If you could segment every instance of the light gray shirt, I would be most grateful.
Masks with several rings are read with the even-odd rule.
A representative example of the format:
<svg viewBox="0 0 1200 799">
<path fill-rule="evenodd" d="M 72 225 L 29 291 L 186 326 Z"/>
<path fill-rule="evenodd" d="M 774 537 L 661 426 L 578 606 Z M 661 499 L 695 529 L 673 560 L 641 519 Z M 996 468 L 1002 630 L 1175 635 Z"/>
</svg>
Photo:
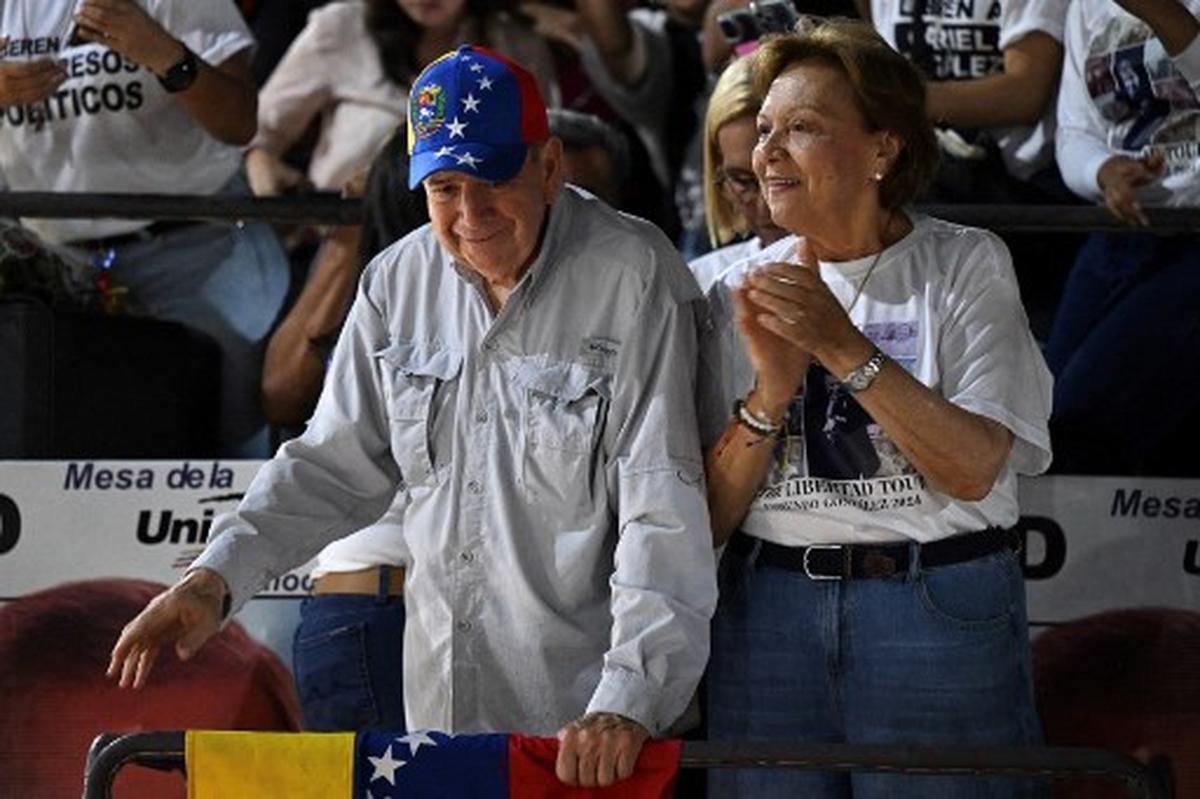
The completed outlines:
<svg viewBox="0 0 1200 799">
<path fill-rule="evenodd" d="M 306 434 L 284 445 L 255 478 L 237 513 L 217 520 L 219 536 L 196 563 L 222 574 L 238 608 L 268 579 L 308 559 L 328 542 L 378 519 L 402 485 L 410 496 L 400 520 L 411 555 L 406 585 L 405 696 L 409 727 L 462 732 L 490 730 L 548 734 L 587 711 L 620 712 L 659 734 L 684 711 L 708 657 L 708 626 L 717 596 L 694 401 L 698 325 L 704 301 L 680 257 L 658 230 L 568 188 L 555 199 L 538 256 L 498 314 L 492 313 L 477 275 L 447 255 L 428 225 L 394 244 L 368 266 L 332 361 L 325 389 Z"/>
</svg>

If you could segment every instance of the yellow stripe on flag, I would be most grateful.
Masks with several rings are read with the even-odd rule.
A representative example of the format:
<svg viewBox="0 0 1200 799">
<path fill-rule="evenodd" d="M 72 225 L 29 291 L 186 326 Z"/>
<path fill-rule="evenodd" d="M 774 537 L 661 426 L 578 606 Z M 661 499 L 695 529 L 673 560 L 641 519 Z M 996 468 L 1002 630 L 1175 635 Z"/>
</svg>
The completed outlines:
<svg viewBox="0 0 1200 799">
<path fill-rule="evenodd" d="M 186 735 L 186 760 L 189 799 L 279 799 L 336 799 L 352 796 L 355 737 L 354 733 L 281 733 L 214 731 L 189 731 Z"/>
</svg>

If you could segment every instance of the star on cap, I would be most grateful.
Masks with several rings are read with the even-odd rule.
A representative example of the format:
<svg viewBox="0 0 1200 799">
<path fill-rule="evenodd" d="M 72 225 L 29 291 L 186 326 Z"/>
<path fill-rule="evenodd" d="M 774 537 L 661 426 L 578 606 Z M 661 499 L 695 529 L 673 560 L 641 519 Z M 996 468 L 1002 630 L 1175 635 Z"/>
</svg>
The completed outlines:
<svg viewBox="0 0 1200 799">
<path fill-rule="evenodd" d="M 392 748 L 390 744 L 385 752 L 383 757 L 367 757 L 374 768 L 371 781 L 381 778 L 386 779 L 390 784 L 395 785 L 395 771 L 404 766 L 407 762 L 400 760 L 395 760 L 392 755 Z"/>
<path fill-rule="evenodd" d="M 435 154 L 435 158 L 442 158 L 447 156 L 454 155 L 453 149 L 454 150 L 453 146 L 443 145 Z"/>
<path fill-rule="evenodd" d="M 421 745 L 437 746 L 437 742 L 429 735 L 427 731 L 416 731 L 405 735 L 396 739 L 401 743 L 405 743 L 409 745 L 411 755 L 415 757 Z"/>
<path fill-rule="evenodd" d="M 480 78 L 478 82 L 479 88 L 486 90 L 490 90 L 492 86 L 493 82 L 491 78 L 485 76 Z"/>
<path fill-rule="evenodd" d="M 473 93 L 469 93 L 466 98 L 461 98 L 461 101 L 464 105 L 464 112 L 474 112 L 478 113 L 480 99 L 474 97 Z"/>
<path fill-rule="evenodd" d="M 446 124 L 451 138 L 458 137 L 465 138 L 465 129 L 469 123 L 459 121 L 456 115 L 455 118 L 450 122 Z"/>
<path fill-rule="evenodd" d="M 484 65 L 476 63 L 469 67 L 470 71 L 478 73 L 484 69 Z"/>
<path fill-rule="evenodd" d="M 483 159 L 477 158 L 468 152 L 460 156 L 458 155 L 455 156 L 459 165 L 467 164 L 472 169 L 476 169 L 478 163 L 483 163 Z"/>
</svg>

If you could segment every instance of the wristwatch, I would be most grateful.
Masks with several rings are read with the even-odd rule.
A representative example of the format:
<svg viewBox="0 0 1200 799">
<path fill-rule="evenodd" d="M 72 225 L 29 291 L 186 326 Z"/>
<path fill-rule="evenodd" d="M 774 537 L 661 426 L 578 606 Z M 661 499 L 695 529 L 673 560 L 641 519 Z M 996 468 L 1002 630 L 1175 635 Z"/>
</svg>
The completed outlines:
<svg viewBox="0 0 1200 799">
<path fill-rule="evenodd" d="M 197 57 L 186 45 L 181 44 L 184 49 L 184 53 L 180 60 L 169 68 L 164 75 L 156 76 L 159 82 L 168 93 L 176 93 L 184 91 L 191 86 L 197 77 L 199 66 Z"/>
<path fill-rule="evenodd" d="M 876 348 L 867 361 L 850 372 L 841 382 L 850 392 L 855 393 L 865 390 L 871 385 L 881 371 L 886 361 L 886 355 Z"/>
</svg>

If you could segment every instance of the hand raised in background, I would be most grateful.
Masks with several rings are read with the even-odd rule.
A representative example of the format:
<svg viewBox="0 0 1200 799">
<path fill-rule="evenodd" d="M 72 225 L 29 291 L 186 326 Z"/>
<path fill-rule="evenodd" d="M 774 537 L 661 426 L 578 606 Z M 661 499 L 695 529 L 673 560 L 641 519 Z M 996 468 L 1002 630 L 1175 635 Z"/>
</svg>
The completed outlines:
<svg viewBox="0 0 1200 799">
<path fill-rule="evenodd" d="M 104 45 L 128 59 L 162 76 L 184 56 L 184 46 L 133 0 L 83 0 L 75 15 L 76 31 L 79 38 Z"/>
</svg>

